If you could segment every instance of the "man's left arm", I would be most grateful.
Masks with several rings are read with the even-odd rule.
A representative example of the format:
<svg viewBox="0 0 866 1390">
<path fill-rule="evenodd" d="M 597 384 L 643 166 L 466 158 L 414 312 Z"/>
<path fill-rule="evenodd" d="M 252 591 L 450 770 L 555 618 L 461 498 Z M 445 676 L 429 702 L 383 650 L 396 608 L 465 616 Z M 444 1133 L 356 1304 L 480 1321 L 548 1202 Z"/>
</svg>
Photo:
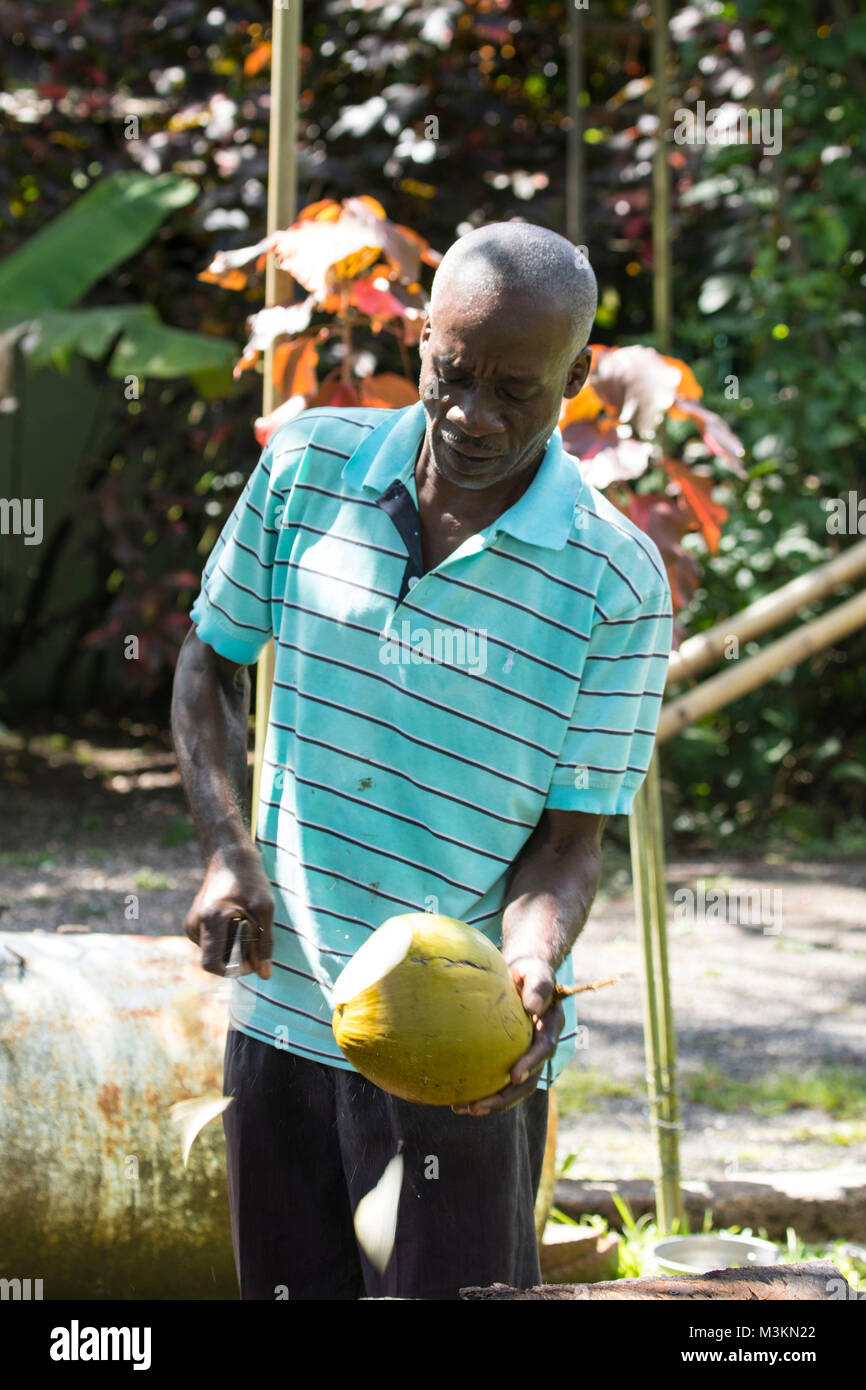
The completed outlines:
<svg viewBox="0 0 866 1390">
<path fill-rule="evenodd" d="M 670 591 L 665 579 L 663 588 L 654 585 L 636 604 L 601 619 L 593 627 L 577 701 L 554 772 L 542 817 L 512 869 L 503 911 L 502 950 L 527 1012 L 533 1015 L 535 1034 L 531 1048 L 511 1069 L 511 1084 L 496 1095 L 459 1108 L 460 1113 L 484 1115 L 507 1109 L 533 1092 L 545 1063 L 553 1056 L 564 1019 L 562 1004 L 555 994 L 555 971 L 566 957 L 586 921 L 598 887 L 601 868 L 601 835 L 607 815 L 629 813 L 652 756 L 671 644 L 672 618 Z"/>
<path fill-rule="evenodd" d="M 562 1004 L 555 996 L 556 972 L 572 948 L 587 919 L 598 888 L 602 862 L 601 839 L 606 816 L 547 808 L 515 863 L 508 886 L 502 920 L 502 950 L 527 1011 L 534 1017 L 535 1036 L 529 1051 L 513 1066 L 510 1085 L 495 1095 L 466 1105 L 452 1107 L 456 1113 L 486 1115 L 507 1109 L 533 1092 L 545 1063 L 553 1056 L 564 1019 Z"/>
</svg>

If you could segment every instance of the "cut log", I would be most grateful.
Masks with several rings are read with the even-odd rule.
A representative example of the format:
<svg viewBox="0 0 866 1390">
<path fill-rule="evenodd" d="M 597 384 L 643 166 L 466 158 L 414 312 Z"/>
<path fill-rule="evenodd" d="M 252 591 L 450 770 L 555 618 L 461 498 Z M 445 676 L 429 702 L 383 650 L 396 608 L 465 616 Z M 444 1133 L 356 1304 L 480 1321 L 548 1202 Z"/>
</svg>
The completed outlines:
<svg viewBox="0 0 866 1390">
<path fill-rule="evenodd" d="M 615 1279 L 618 1271 L 620 1237 L 615 1231 L 603 1235 L 586 1227 L 549 1223 L 540 1250 L 540 1266 L 544 1284 L 561 1284 L 565 1282 L 592 1283 Z"/>
<path fill-rule="evenodd" d="M 487 1287 L 468 1287 L 460 1290 L 461 1300 L 540 1301 L 606 1300 L 702 1301 L 717 1300 L 766 1301 L 803 1301 L 838 1300 L 857 1297 L 835 1266 L 828 1262 L 812 1262 L 792 1265 L 758 1267 L 745 1271 L 741 1269 L 725 1269 L 698 1276 L 664 1277 L 653 1276 L 591 1284 L 547 1285 L 521 1290 L 498 1284 Z"/>
</svg>

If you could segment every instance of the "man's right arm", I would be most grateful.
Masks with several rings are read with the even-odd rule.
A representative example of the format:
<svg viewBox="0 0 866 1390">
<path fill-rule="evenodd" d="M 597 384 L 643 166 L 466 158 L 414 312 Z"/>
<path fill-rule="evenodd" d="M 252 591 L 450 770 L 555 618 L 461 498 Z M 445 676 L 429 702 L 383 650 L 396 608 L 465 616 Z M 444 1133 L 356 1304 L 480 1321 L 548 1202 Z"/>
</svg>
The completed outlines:
<svg viewBox="0 0 866 1390">
<path fill-rule="evenodd" d="M 199 638 L 193 626 L 180 650 L 174 678 L 171 712 L 171 727 L 179 770 L 197 830 L 207 872 L 183 925 L 187 934 L 202 950 L 202 968 L 217 975 L 224 975 L 236 931 L 232 918 L 244 917 L 252 926 L 252 938 L 244 942 L 242 974 L 256 972 L 264 979 L 271 974 L 273 895 L 246 824 L 247 784 L 247 737 L 250 697 L 250 681 L 247 667 L 223 657 Z"/>
</svg>

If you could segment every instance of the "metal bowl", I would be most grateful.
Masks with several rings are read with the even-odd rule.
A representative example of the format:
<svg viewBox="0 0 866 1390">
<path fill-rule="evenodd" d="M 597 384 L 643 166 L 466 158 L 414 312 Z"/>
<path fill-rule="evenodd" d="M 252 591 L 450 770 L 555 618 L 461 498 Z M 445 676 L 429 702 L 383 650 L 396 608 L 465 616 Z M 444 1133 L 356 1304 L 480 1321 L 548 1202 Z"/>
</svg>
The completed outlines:
<svg viewBox="0 0 866 1390">
<path fill-rule="evenodd" d="M 666 1273 L 679 1274 L 695 1274 L 739 1266 L 745 1267 L 777 1264 L 781 1257 L 778 1247 L 769 1241 L 747 1236 L 706 1234 L 690 1236 L 668 1237 L 655 1243 L 652 1248 L 652 1254 L 659 1269 Z"/>
</svg>

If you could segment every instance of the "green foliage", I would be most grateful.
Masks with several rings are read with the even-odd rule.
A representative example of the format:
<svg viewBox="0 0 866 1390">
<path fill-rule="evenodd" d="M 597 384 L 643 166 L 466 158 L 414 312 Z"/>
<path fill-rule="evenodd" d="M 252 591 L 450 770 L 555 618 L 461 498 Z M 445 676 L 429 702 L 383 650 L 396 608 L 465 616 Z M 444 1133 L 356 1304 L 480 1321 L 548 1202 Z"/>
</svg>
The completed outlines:
<svg viewBox="0 0 866 1390">
<path fill-rule="evenodd" d="M 48 310 L 74 306 L 103 277 L 139 250 L 151 237 L 170 213 L 190 203 L 199 192 L 194 182 L 168 173 L 152 177 L 139 172 L 116 173 L 77 198 L 61 217 L 56 218 L 0 264 L 0 297 L 6 313 L 28 318 Z"/>
<path fill-rule="evenodd" d="M 621 1227 L 618 1278 L 636 1278 L 658 1274 L 652 1251 L 654 1244 L 665 1236 L 649 1212 L 636 1219 L 629 1204 L 616 1192 L 610 1195 L 620 1217 Z M 779 1244 L 781 1264 L 794 1264 L 809 1261 L 827 1260 L 835 1266 L 853 1289 L 866 1290 L 866 1249 L 841 1239 L 824 1243 L 808 1243 L 801 1240 L 793 1228 L 788 1228 L 785 1243 Z M 555 1207 L 550 1212 L 552 1222 L 586 1227 L 600 1235 L 607 1235 L 611 1227 L 605 1219 L 597 1215 L 581 1215 L 575 1220 Z M 717 1229 L 712 1226 L 711 1213 L 705 1210 L 701 1225 L 700 1234 L 753 1236 L 765 1240 L 770 1239 L 763 1227 L 755 1231 L 748 1227 L 733 1226 Z M 681 1226 L 670 1234 L 691 1235 L 689 1222 L 687 1217 Z"/>
<path fill-rule="evenodd" d="M 808 1075 L 781 1071 L 749 1081 L 736 1080 L 711 1068 L 698 1071 L 683 1071 L 680 1076 L 680 1093 L 690 1104 L 702 1104 L 727 1114 L 748 1110 L 755 1114 L 768 1117 L 787 1113 L 800 1107 L 823 1110 L 841 1120 L 859 1119 L 866 1109 L 866 1076 L 860 1069 L 842 1066 L 825 1066 Z"/>
</svg>

